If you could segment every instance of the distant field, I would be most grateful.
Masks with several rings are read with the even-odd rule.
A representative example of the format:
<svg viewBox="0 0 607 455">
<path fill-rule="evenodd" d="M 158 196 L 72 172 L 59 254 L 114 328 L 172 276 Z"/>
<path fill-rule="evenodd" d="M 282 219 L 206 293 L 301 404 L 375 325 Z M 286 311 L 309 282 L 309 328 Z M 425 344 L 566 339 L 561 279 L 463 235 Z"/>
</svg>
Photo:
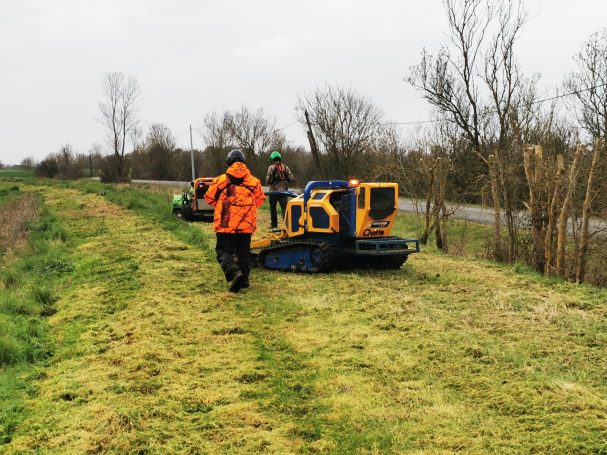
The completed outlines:
<svg viewBox="0 0 607 455">
<path fill-rule="evenodd" d="M 40 331 L 28 330 L 28 346 L 50 353 L 0 370 L 0 453 L 380 453 L 605 453 L 607 428 L 607 291 L 541 278 L 520 268 L 512 268 L 487 261 L 442 255 L 430 248 L 412 257 L 400 271 L 347 270 L 314 276 L 253 270 L 251 288 L 237 295 L 229 294 L 214 256 L 214 236 L 209 224 L 189 224 L 171 217 L 169 197 L 160 192 L 105 186 L 94 182 L 58 183 L 43 189 L 21 185 L 25 191 L 39 191 L 47 215 L 36 240 L 38 246 L 22 261 L 2 263 L 0 274 L 6 292 L 18 295 L 22 304 L 16 309 L 6 294 L 0 294 L 1 324 L 11 324 L 15 313 L 28 322 L 27 311 L 45 315 Z M 468 238 L 473 246 L 485 232 L 462 225 L 453 228 L 454 240 Z M 399 216 L 397 234 L 408 236 L 417 234 L 414 218 Z M 267 229 L 268 211 L 261 211 L 260 229 Z M 34 293 L 42 283 L 44 293 Z"/>
<path fill-rule="evenodd" d="M 9 169 L 0 169 L 0 177 L 31 177 L 35 176 L 33 170 L 29 170 Z"/>
</svg>

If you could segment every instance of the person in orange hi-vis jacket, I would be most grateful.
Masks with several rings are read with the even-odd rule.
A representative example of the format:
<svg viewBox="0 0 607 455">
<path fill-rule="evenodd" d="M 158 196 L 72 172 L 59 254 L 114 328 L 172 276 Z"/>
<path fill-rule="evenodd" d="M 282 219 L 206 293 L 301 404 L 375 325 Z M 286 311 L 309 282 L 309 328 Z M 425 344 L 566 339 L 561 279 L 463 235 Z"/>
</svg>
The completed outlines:
<svg viewBox="0 0 607 455">
<path fill-rule="evenodd" d="M 232 150 L 227 156 L 226 161 L 228 168 L 225 174 L 216 177 L 205 194 L 205 200 L 215 208 L 213 226 L 217 236 L 216 249 L 217 259 L 230 285 L 229 290 L 236 293 L 241 289 L 249 286 L 250 261 L 250 248 L 251 234 L 256 231 L 257 209 L 263 204 L 265 197 L 259 179 L 253 176 L 246 165 L 246 159 L 244 153 L 239 150 Z"/>
</svg>

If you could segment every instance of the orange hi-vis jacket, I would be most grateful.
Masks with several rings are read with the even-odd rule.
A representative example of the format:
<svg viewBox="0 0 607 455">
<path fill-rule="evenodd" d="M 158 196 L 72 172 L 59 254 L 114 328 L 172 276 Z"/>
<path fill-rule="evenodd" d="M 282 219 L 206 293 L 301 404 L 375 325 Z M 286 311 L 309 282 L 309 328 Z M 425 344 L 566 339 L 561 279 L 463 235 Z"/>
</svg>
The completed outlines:
<svg viewBox="0 0 607 455">
<path fill-rule="evenodd" d="M 226 233 L 253 233 L 256 229 L 257 208 L 261 206 L 265 199 L 260 181 L 252 175 L 246 165 L 240 162 L 235 162 L 228 168 L 226 173 L 216 177 L 210 187 L 205 194 L 205 199 L 210 205 L 215 207 L 213 225 L 215 232 Z"/>
</svg>

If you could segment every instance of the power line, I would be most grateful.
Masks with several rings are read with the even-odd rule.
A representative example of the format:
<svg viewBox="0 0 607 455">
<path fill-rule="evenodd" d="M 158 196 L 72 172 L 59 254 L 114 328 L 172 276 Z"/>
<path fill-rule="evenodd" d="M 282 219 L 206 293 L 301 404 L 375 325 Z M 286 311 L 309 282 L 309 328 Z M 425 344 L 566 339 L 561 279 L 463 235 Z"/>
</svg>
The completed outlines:
<svg viewBox="0 0 607 455">
<path fill-rule="evenodd" d="M 583 89 L 561 94 L 551 97 L 543 99 L 532 101 L 530 105 L 540 104 L 548 101 L 552 101 L 558 99 L 570 96 L 579 94 L 584 92 L 599 89 L 597 88 L 607 87 L 607 83 L 605 83 Z M 391 125 L 411 125 L 416 124 L 435 123 L 443 120 L 438 119 L 433 120 L 412 121 L 406 122 L 387 122 L 382 124 Z"/>
<path fill-rule="evenodd" d="M 281 130 L 291 126 L 299 122 L 297 121 L 295 121 L 287 125 L 277 128 L 277 130 Z"/>
<path fill-rule="evenodd" d="M 435 120 L 426 120 L 420 121 L 400 122 L 386 122 L 382 124 L 389 125 L 409 125 L 416 124 L 433 123 L 442 121 L 438 119 L 437 119 Z"/>
<path fill-rule="evenodd" d="M 597 88 L 607 87 L 607 83 L 603 83 L 605 84 L 601 84 L 584 89 L 573 91 L 571 92 L 558 95 L 552 97 L 534 101 L 529 104 L 537 104 L 569 96 L 574 95 L 576 95 L 584 92 L 599 89 Z"/>
</svg>

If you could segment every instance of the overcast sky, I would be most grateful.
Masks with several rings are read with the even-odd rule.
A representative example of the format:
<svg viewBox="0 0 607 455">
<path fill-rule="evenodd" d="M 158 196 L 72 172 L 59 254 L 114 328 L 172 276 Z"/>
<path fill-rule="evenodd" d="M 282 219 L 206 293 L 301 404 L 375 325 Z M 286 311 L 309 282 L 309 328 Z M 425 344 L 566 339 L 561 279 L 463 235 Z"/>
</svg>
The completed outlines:
<svg viewBox="0 0 607 455">
<path fill-rule="evenodd" d="M 446 22 L 441 0 L 310 0 L 294 2 L 286 0 L 173 0 L 0 0 L 0 162 L 17 163 L 29 155 L 38 160 L 69 142 L 77 152 L 87 152 L 94 142 L 104 143 L 106 133 L 97 120 L 103 73 L 119 72 L 136 77 L 142 88 L 139 116 L 144 127 L 161 121 L 171 129 L 179 145 L 189 147 L 188 125 L 199 126 L 206 113 L 236 109 L 243 105 L 253 108 L 263 107 L 281 126 L 293 123 L 297 97 L 327 82 L 355 89 L 382 107 L 390 121 L 406 122 L 428 119 L 429 108 L 403 80 L 411 66 L 418 62 L 421 48 L 435 49 L 445 40 Z M 542 89 L 553 90 L 573 68 L 572 57 L 589 35 L 607 25 L 607 0 L 526 0 L 529 21 L 518 44 L 518 58 L 526 74 L 540 73 Z M 299 124 L 284 129 L 288 139 L 295 144 L 305 144 L 305 137 Z M 202 139 L 195 132 L 194 147 L 202 147 Z"/>
</svg>

